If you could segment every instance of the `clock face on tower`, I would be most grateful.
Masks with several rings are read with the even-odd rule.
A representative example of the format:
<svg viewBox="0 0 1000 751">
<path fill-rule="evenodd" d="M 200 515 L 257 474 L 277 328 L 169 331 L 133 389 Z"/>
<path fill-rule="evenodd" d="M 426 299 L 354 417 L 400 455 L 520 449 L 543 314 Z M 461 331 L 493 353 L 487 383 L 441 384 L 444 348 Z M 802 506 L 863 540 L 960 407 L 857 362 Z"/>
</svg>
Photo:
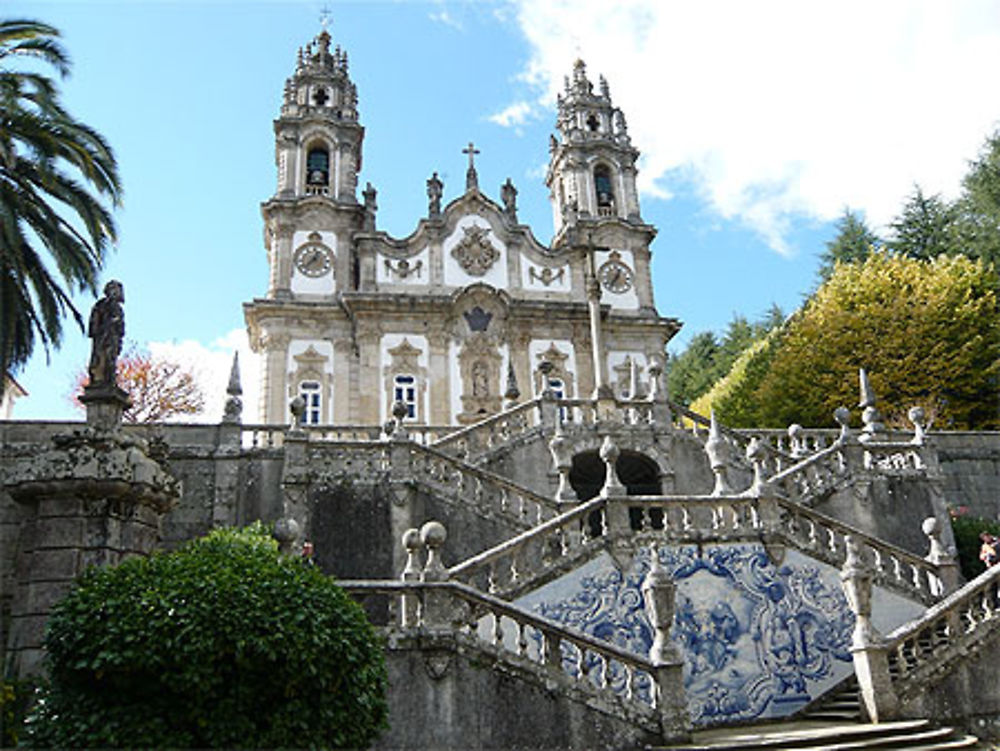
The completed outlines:
<svg viewBox="0 0 1000 751">
<path fill-rule="evenodd" d="M 598 276 L 604 288 L 613 293 L 621 294 L 631 289 L 633 281 L 633 272 L 625 263 L 620 260 L 620 255 L 616 252 L 612 252 L 608 261 L 602 264 L 598 271 Z"/>
<path fill-rule="evenodd" d="M 293 258 L 295 266 L 299 272 L 308 277 L 320 277 L 326 275 L 332 268 L 332 258 L 329 250 L 324 245 L 309 243 L 300 247 L 296 250 Z"/>
</svg>

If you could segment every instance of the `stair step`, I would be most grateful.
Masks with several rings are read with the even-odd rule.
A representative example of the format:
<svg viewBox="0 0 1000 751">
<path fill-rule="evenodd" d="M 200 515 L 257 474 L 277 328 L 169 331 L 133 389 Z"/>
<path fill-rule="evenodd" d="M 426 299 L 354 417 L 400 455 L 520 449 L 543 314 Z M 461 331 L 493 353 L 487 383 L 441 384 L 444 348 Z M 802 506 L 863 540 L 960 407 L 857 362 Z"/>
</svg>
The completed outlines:
<svg viewBox="0 0 1000 751">
<path fill-rule="evenodd" d="M 930 727 L 926 719 L 875 724 L 818 724 L 814 727 L 797 727 L 746 732 L 718 730 L 695 733 L 707 742 L 663 747 L 672 751 L 740 751 L 746 748 L 770 748 L 775 749 L 798 748 L 814 748 L 821 743 L 834 740 L 839 741 L 910 732 L 920 732 Z"/>
<path fill-rule="evenodd" d="M 956 732 L 952 727 L 931 728 L 926 720 L 917 720 L 877 724 L 864 724 L 832 725 L 764 731 L 759 733 L 721 734 L 726 731 L 704 731 L 696 735 L 717 737 L 707 743 L 692 745 L 677 745 L 661 748 L 672 751 L 739 751 L 762 748 L 783 749 L 800 749 L 804 751 L 865 751 L 871 749 L 907 749 L 911 751 L 945 751 L 949 749 L 974 748 L 979 742 L 975 736 L 967 735 L 956 736 Z"/>
</svg>

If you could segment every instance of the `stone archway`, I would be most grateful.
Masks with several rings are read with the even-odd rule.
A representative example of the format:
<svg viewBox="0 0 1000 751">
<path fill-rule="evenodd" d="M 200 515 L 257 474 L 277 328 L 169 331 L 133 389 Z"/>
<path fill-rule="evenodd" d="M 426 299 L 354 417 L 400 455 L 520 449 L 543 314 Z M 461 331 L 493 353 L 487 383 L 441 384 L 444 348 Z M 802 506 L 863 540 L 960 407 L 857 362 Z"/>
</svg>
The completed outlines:
<svg viewBox="0 0 1000 751">
<path fill-rule="evenodd" d="M 659 467 L 654 460 L 638 452 L 622 450 L 616 463 L 616 469 L 619 479 L 625 487 L 628 495 L 662 495 L 662 488 Z M 588 500 L 597 496 L 604 484 L 606 473 L 605 466 L 596 449 L 579 453 L 573 457 L 569 478 L 570 483 L 581 502 Z M 595 536 L 601 534 L 601 521 L 599 512 L 595 512 L 588 521 L 591 534 Z M 633 529 L 641 529 L 642 512 L 637 508 L 629 510 L 630 522 Z M 651 513 L 653 528 L 662 528 L 662 516 Z"/>
</svg>

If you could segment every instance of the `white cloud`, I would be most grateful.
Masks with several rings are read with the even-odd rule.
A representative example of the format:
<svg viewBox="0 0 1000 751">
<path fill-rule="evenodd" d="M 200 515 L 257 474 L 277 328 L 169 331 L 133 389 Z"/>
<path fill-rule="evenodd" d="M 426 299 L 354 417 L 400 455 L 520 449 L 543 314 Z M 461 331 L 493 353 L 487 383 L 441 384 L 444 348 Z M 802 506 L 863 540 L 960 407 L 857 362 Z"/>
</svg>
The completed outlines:
<svg viewBox="0 0 1000 751">
<path fill-rule="evenodd" d="M 463 31 L 464 29 L 463 24 L 457 19 L 449 13 L 447 9 L 443 8 L 439 11 L 429 13 L 429 18 L 433 21 L 450 27 L 458 31 Z"/>
<path fill-rule="evenodd" d="M 257 421 L 259 395 L 258 372 L 258 357 L 250 351 L 245 329 L 235 329 L 215 340 L 208 346 L 193 340 L 165 342 L 150 342 L 147 347 L 152 355 L 180 363 L 192 371 L 205 396 L 205 409 L 193 421 L 213 423 L 220 422 L 227 396 L 226 392 L 232 363 L 233 353 L 238 351 L 241 379 L 244 422 L 253 423 Z M 179 418 L 185 422 L 191 418 Z"/>
<path fill-rule="evenodd" d="M 522 77 L 539 89 L 541 99 L 551 105 L 576 56 L 584 57 L 592 80 L 602 73 L 608 78 L 614 102 L 626 112 L 634 144 L 643 152 L 639 186 L 646 196 L 668 195 L 677 173 L 693 184 L 722 216 L 748 222 L 782 253 L 790 218 L 796 215 L 832 219 L 846 206 L 863 210 L 876 227 L 889 222 L 916 181 L 928 192 L 954 196 L 969 159 L 973 158 L 989 132 L 1000 123 L 1000 99 L 992 95 L 996 70 L 1000 70 L 1000 16 L 994 1 L 847 0 L 823 5 L 795 0 L 706 0 L 696 3 L 655 0 L 555 0 L 546 3 L 518 0 L 518 22 L 533 51 Z"/>
<path fill-rule="evenodd" d="M 503 127 L 515 127 L 523 125 L 529 118 L 534 115 L 534 108 L 530 103 L 523 101 L 519 101 L 510 105 L 501 111 L 488 117 L 488 120 L 497 124 Z"/>
</svg>

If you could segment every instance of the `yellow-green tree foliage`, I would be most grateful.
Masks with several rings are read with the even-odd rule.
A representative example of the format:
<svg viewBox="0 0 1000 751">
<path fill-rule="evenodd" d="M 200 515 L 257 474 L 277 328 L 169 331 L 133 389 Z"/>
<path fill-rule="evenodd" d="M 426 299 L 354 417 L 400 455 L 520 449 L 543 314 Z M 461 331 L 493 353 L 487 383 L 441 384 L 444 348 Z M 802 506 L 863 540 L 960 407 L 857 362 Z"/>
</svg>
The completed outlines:
<svg viewBox="0 0 1000 751">
<path fill-rule="evenodd" d="M 707 416 L 713 408 L 719 421 L 731 427 L 758 427 L 762 425 L 761 408 L 756 393 L 782 341 L 783 328 L 777 328 L 753 343 L 734 361 L 729 373 L 715 383 L 711 389 L 694 401 L 690 407 L 694 412 Z"/>
<path fill-rule="evenodd" d="M 779 427 L 794 423 L 816 426 L 832 424 L 832 410 L 841 405 L 850 406 L 858 420 L 858 368 L 866 367 L 884 418 L 890 423 L 903 424 L 909 407 L 920 404 L 933 416 L 939 429 L 1000 427 L 1000 325 L 996 296 L 997 276 L 985 264 L 960 256 L 940 256 L 927 262 L 882 252 L 873 254 L 863 263 L 837 265 L 833 275 L 787 325 L 781 344 L 755 392 L 761 424 Z"/>
</svg>

